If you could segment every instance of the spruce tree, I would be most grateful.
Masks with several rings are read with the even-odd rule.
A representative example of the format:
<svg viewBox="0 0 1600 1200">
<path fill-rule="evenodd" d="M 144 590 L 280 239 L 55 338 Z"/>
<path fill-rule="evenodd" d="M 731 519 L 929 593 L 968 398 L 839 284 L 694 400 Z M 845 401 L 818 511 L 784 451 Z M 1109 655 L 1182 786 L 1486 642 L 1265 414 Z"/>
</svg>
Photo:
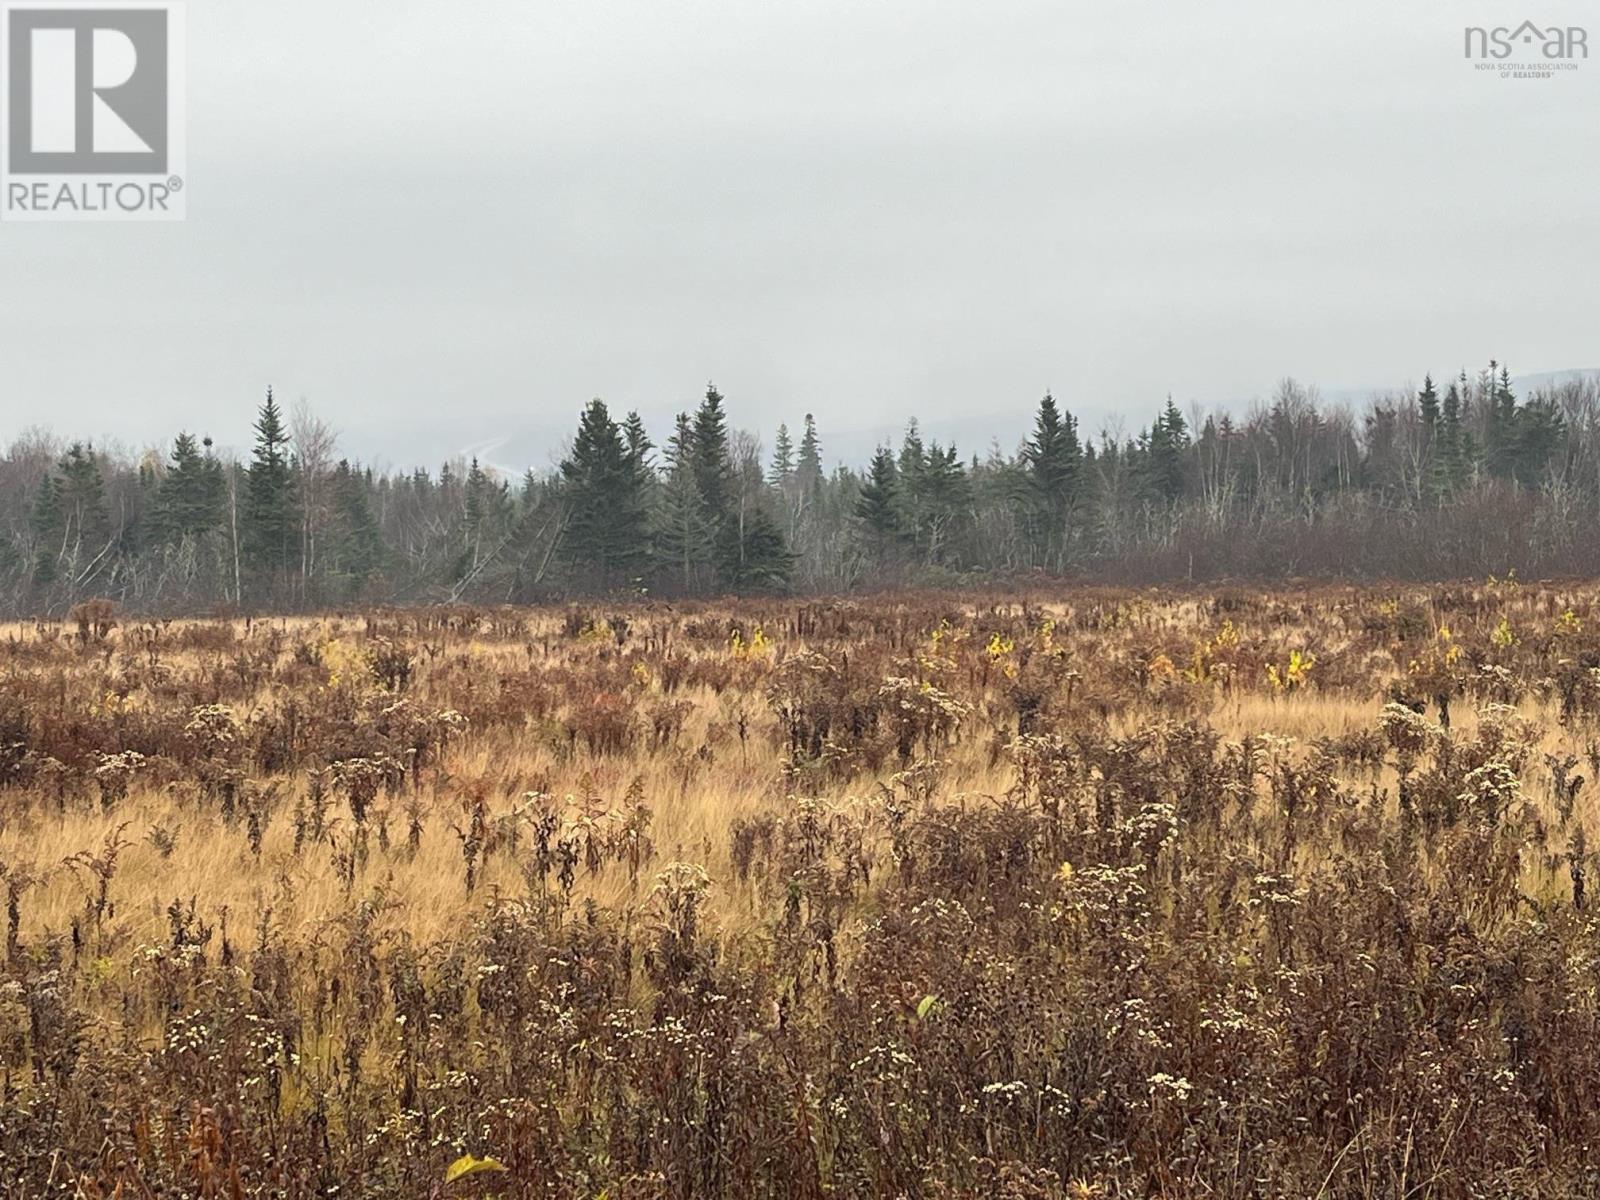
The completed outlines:
<svg viewBox="0 0 1600 1200">
<path fill-rule="evenodd" d="M 810 495 L 820 490 L 824 479 L 824 472 L 822 466 L 820 440 L 813 415 L 808 412 L 804 418 L 804 426 L 796 469 L 796 481 L 803 494 Z"/>
<path fill-rule="evenodd" d="M 860 525 L 867 550 L 873 561 L 881 565 L 897 554 L 904 541 L 904 530 L 901 519 L 900 488 L 895 458 L 887 446 L 880 446 L 875 454 L 854 505 L 854 514 Z"/>
<path fill-rule="evenodd" d="M 270 387 L 253 428 L 256 436 L 252 460 L 248 468 L 240 521 L 242 542 L 248 569 L 252 574 L 276 587 L 293 563 L 298 549 L 299 517 L 295 501 L 292 470 L 288 450 L 290 438 Z"/>
<path fill-rule="evenodd" d="M 674 432 L 665 448 L 665 470 L 653 536 L 656 565 L 668 586 L 677 591 L 689 592 L 695 589 L 711 557 L 711 542 L 704 518 L 694 471 L 694 434 L 691 418 L 686 412 L 677 415 Z"/>
<path fill-rule="evenodd" d="M 759 460 L 752 460 L 753 480 L 735 471 L 721 393 L 711 383 L 695 416 L 689 447 L 689 459 L 699 500 L 699 516 L 712 554 L 714 573 L 720 585 L 737 589 L 758 578 L 767 587 L 771 577 L 787 576 L 790 560 L 786 548 L 776 556 L 754 538 L 758 524 L 761 535 L 778 530 L 759 504 L 750 505 L 750 484 L 761 485 Z M 760 561 L 751 561 L 752 552 L 760 553 Z"/>
<path fill-rule="evenodd" d="M 629 459 L 641 473 L 653 473 L 652 454 L 655 448 L 637 411 L 630 411 L 621 426 L 624 442 Z"/>
<path fill-rule="evenodd" d="M 1146 466 L 1149 483 L 1156 496 L 1167 504 L 1175 503 L 1183 494 L 1184 482 L 1184 457 L 1189 445 L 1189 437 L 1186 422 L 1169 395 L 1163 412 L 1149 432 L 1146 445 Z"/>
<path fill-rule="evenodd" d="M 1451 495 L 1464 481 L 1467 467 L 1463 428 L 1461 418 L 1461 392 L 1453 382 L 1446 392 L 1438 419 L 1431 470 L 1432 494 L 1442 499 Z"/>
<path fill-rule="evenodd" d="M 175 440 L 168 464 L 157 488 L 155 502 L 155 533 L 159 543 L 171 545 L 205 534 L 219 527 L 224 520 L 221 469 L 210 455 L 203 455 L 199 444 L 191 434 L 182 431 Z"/>
<path fill-rule="evenodd" d="M 368 495 L 370 481 L 346 460 L 342 460 L 335 469 L 333 478 L 334 546 L 330 559 L 336 576 L 335 593 L 347 598 L 357 598 L 363 593 L 369 581 L 380 571 L 385 553 L 378 524 L 372 512 Z"/>
<path fill-rule="evenodd" d="M 917 420 L 913 417 L 908 423 L 896 462 L 900 521 L 904 536 L 908 544 L 918 550 L 922 548 L 926 513 L 925 474 L 927 463 L 927 453 Z"/>
<path fill-rule="evenodd" d="M 463 542 L 453 575 L 457 581 L 475 573 L 483 557 L 486 525 L 488 521 L 491 498 L 492 481 L 475 456 L 470 459 L 468 472 L 463 487 L 463 518 L 462 522 Z"/>
<path fill-rule="evenodd" d="M 1438 425 L 1440 417 L 1440 403 L 1438 394 L 1430 373 L 1425 375 L 1424 386 L 1418 394 L 1419 407 L 1426 438 L 1431 439 Z"/>
<path fill-rule="evenodd" d="M 641 573 L 646 562 L 647 532 L 639 471 L 620 430 L 601 400 L 595 399 L 585 408 L 571 453 L 560 465 L 561 484 L 568 518 L 559 550 L 574 575 L 606 590 L 632 583 Z"/>
<path fill-rule="evenodd" d="M 702 505 L 704 518 L 711 530 L 720 531 L 731 514 L 733 488 L 732 469 L 729 452 L 729 441 L 722 397 L 713 384 L 709 385 L 704 400 L 697 411 L 694 422 L 691 463 Z"/>
<path fill-rule="evenodd" d="M 647 511 L 653 507 L 656 499 L 655 490 L 659 482 L 653 457 L 655 448 L 637 411 L 630 411 L 621 427 L 628 458 L 637 476 L 640 490 L 640 499 Z"/>
<path fill-rule="evenodd" d="M 1443 478 L 1447 473 L 1440 465 L 1441 443 L 1441 412 L 1439 395 L 1430 374 L 1425 374 L 1424 384 L 1417 397 L 1422 428 L 1421 432 L 1418 471 L 1423 496 L 1440 495 Z"/>
<path fill-rule="evenodd" d="M 32 505 L 30 520 L 36 548 L 33 575 L 35 583 L 47 586 L 57 578 L 60 562 L 65 550 L 62 542 L 61 511 L 56 481 L 53 474 L 45 474 Z"/>
<path fill-rule="evenodd" d="M 928 450 L 923 473 L 923 482 L 927 561 L 937 564 L 946 562 L 950 558 L 952 542 L 967 522 L 971 503 L 971 488 L 954 443 L 944 450 L 936 440 Z"/>
<path fill-rule="evenodd" d="M 739 524 L 730 523 L 728 528 L 737 540 L 736 552 L 724 553 L 723 558 L 727 564 L 723 572 L 723 583 L 737 591 L 776 591 L 786 588 L 796 559 L 788 549 L 782 532 L 763 504 L 757 504 Z"/>
<path fill-rule="evenodd" d="M 1510 387 L 1508 374 L 1497 370 L 1499 364 L 1491 359 L 1487 369 L 1479 373 L 1477 388 L 1484 411 L 1485 444 L 1484 449 L 1484 466 L 1492 477 L 1504 479 L 1512 477 L 1516 469 L 1518 457 L 1519 414 L 1515 396 Z"/>
<path fill-rule="evenodd" d="M 1513 477 L 1524 487 L 1537 488 L 1546 475 L 1551 461 L 1558 453 L 1565 436 L 1565 419 L 1558 403 L 1554 398 L 1534 394 L 1518 411 L 1518 432 Z M 1510 385 L 1508 377 L 1502 382 L 1509 393 Z"/>
<path fill-rule="evenodd" d="M 70 585 L 85 582 L 77 576 L 105 551 L 111 534 L 101 463 L 93 448 L 81 443 L 73 443 L 58 462 L 53 474 L 44 479 L 33 507 L 31 523 L 37 546 L 34 576 L 36 584 L 49 584 L 65 574 Z"/>
<path fill-rule="evenodd" d="M 96 543 L 102 542 L 108 534 L 109 518 L 106 502 L 104 481 L 99 458 L 91 448 L 81 443 L 74 443 L 60 462 L 57 489 L 57 500 L 66 532 L 79 545 L 86 541 L 98 550 Z"/>
<path fill-rule="evenodd" d="M 1064 557 L 1071 511 L 1077 497 L 1082 469 L 1082 454 L 1074 417 L 1058 408 L 1052 394 L 1047 392 L 1041 401 L 1036 418 L 1033 436 L 1024 446 L 1022 455 L 1031 487 L 1030 506 L 1033 519 L 1030 523 L 1038 527 L 1036 537 L 1047 565 L 1060 567 Z"/>
<path fill-rule="evenodd" d="M 786 424 L 780 423 L 777 431 L 770 477 L 770 484 L 780 489 L 787 489 L 794 479 L 795 473 L 794 446 Z"/>
</svg>

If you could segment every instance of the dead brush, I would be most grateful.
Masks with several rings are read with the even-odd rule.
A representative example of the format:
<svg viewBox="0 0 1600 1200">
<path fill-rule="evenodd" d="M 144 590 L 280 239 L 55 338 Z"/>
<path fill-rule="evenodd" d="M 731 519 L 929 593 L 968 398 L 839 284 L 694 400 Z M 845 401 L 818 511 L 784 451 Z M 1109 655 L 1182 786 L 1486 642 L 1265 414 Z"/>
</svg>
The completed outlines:
<svg viewBox="0 0 1600 1200">
<path fill-rule="evenodd" d="M 110 894 L 111 886 L 116 874 L 121 853 L 131 844 L 122 835 L 128 824 L 124 822 L 106 833 L 98 853 L 82 851 L 63 860 L 63 866 L 88 878 L 89 882 L 85 902 L 85 913 L 92 918 L 96 930 L 101 929 L 105 918 L 115 910 Z"/>
<path fill-rule="evenodd" d="M 1592 810 L 1578 765 L 1594 757 L 1599 603 L 1587 585 L 1230 591 L 1224 596 L 1083 586 L 1063 592 L 637 604 L 588 611 L 458 608 L 121 629 L 112 659 L 28 628 L 0 641 L 0 870 L 8 910 L 0 986 L 0 1155 L 9 1196 L 366 1195 L 752 1196 L 1319 1197 L 1589 1195 L 1600 1041 L 1592 1000 Z M 465 1154 L 505 1166 L 442 1182 Z"/>
</svg>

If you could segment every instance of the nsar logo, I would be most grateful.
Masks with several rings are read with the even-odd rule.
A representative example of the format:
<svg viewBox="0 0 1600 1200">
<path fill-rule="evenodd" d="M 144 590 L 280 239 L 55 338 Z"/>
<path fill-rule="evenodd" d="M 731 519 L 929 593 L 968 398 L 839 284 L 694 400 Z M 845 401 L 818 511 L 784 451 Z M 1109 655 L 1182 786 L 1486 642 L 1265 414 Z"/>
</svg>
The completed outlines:
<svg viewBox="0 0 1600 1200">
<path fill-rule="evenodd" d="M 1579 26 L 1551 26 L 1542 31 L 1532 21 L 1525 21 L 1517 28 L 1501 27 L 1492 28 L 1466 27 L 1464 57 L 1505 60 L 1521 46 L 1526 53 L 1535 47 L 1544 58 L 1554 60 L 1588 56 L 1587 29 Z"/>
<path fill-rule="evenodd" d="M 0 6 L 0 60 L 6 75 L 0 94 L 0 213 L 6 220 L 182 220 L 185 214 L 184 36 L 183 5 L 113 0 L 92 4 L 52 0 L 8 0 Z"/>
</svg>

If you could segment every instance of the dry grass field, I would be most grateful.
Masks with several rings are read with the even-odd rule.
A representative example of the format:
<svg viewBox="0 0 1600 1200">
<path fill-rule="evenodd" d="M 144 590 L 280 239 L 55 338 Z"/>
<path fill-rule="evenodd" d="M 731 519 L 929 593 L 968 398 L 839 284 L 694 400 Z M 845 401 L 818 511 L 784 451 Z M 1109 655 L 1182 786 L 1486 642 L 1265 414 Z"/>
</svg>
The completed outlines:
<svg viewBox="0 0 1600 1200">
<path fill-rule="evenodd" d="M 1600 936 L 1590 903 L 1600 751 L 1600 588 L 1489 583 L 1460 587 L 1195 593 L 1110 591 L 506 610 L 428 609 L 279 620 L 123 623 L 106 634 L 47 624 L 0 627 L 0 1193 L 8 1197 L 1040 1197 L 1578 1197 L 1600 1186 Z M 447 1182 L 447 1169 L 465 1154 L 494 1160 Z"/>
</svg>

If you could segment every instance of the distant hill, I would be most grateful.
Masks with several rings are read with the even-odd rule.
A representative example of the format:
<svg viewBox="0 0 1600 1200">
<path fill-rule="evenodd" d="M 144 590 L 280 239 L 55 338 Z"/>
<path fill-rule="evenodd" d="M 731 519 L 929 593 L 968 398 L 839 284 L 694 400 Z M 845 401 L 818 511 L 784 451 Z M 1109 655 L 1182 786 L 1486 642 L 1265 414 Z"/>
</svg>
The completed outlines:
<svg viewBox="0 0 1600 1200">
<path fill-rule="evenodd" d="M 1513 377 L 1513 386 L 1519 396 L 1525 396 L 1536 390 L 1545 390 L 1577 380 L 1587 379 L 1600 380 L 1600 368 L 1584 368 L 1544 372 Z"/>
</svg>

